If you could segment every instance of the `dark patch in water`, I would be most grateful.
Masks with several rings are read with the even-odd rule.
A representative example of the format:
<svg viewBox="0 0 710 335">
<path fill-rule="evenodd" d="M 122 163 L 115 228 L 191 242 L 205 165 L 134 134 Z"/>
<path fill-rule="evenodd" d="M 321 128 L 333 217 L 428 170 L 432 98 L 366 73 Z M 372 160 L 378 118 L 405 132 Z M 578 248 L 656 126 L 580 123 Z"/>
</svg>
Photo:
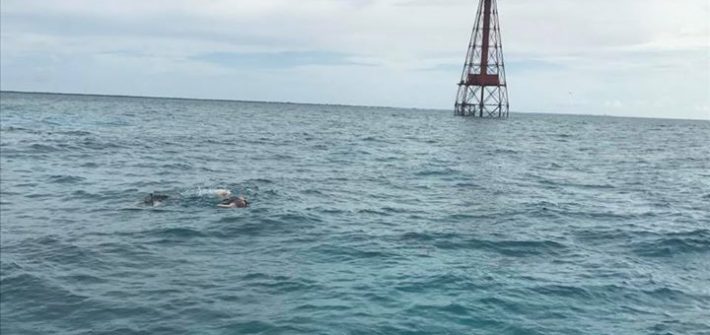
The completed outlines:
<svg viewBox="0 0 710 335">
<path fill-rule="evenodd" d="M 76 130 L 72 130 L 74 131 L 61 131 L 56 133 L 59 134 L 73 136 L 90 136 L 94 134 L 88 131 Z"/>
<path fill-rule="evenodd" d="M 30 152 L 31 153 L 51 153 L 61 151 L 61 150 L 51 145 L 41 144 L 33 144 L 29 146 Z"/>
<path fill-rule="evenodd" d="M 85 180 L 85 178 L 79 176 L 61 175 L 56 175 L 48 177 L 48 182 L 52 183 L 67 184 L 73 184 L 81 182 Z"/>
<path fill-rule="evenodd" d="M 710 230 L 703 229 L 684 233 L 671 233 L 631 244 L 632 250 L 638 255 L 646 257 L 668 257 L 677 256 L 690 253 L 710 253 Z"/>
<path fill-rule="evenodd" d="M 458 174 L 459 172 L 453 169 L 449 168 L 443 168 L 441 169 L 431 169 L 419 171 L 415 173 L 416 176 L 421 177 L 442 176 L 449 176 L 453 174 Z"/>
<path fill-rule="evenodd" d="M 440 249 L 472 249 L 498 253 L 508 256 L 516 257 L 542 256 L 540 255 L 554 256 L 559 255 L 569 249 L 564 245 L 553 241 L 502 241 L 474 239 L 459 241 L 455 240 L 445 241 L 438 241 L 433 244 Z"/>
</svg>

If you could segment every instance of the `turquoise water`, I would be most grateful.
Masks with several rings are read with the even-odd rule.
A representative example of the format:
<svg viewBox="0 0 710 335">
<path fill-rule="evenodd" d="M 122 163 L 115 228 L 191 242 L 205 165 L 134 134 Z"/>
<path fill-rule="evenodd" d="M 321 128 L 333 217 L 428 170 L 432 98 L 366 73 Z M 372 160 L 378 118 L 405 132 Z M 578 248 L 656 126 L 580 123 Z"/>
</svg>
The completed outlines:
<svg viewBox="0 0 710 335">
<path fill-rule="evenodd" d="M 456 118 L 446 111 L 138 98 L 2 93 L 0 116 L 0 266 L 0 333 L 14 334 L 710 334 L 710 122 L 599 117 L 514 114 L 506 121 Z M 252 200 L 249 209 L 218 209 L 214 190 L 222 187 Z M 171 196 L 162 206 L 145 206 L 141 200 L 152 191 Z"/>
</svg>

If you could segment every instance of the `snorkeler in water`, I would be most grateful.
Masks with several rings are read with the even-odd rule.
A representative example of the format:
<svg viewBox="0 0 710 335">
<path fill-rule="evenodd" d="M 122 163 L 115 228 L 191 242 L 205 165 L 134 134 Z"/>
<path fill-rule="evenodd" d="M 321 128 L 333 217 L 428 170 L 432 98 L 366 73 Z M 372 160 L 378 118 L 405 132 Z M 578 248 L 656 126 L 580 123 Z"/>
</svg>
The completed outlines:
<svg viewBox="0 0 710 335">
<path fill-rule="evenodd" d="M 217 204 L 218 207 L 223 208 L 245 208 L 249 206 L 249 202 L 242 196 L 238 196 L 240 197 L 231 197 L 228 199 L 223 200 L 218 206 Z"/>
<path fill-rule="evenodd" d="M 216 206 L 223 208 L 245 208 L 249 206 L 249 203 L 245 197 L 241 196 L 233 197 L 231 191 L 227 189 L 218 189 L 213 191 L 213 194 L 222 199 L 221 203 Z M 143 203 L 148 206 L 155 207 L 160 206 L 171 197 L 167 195 L 154 193 L 151 193 L 145 197 Z"/>
<path fill-rule="evenodd" d="M 149 195 L 144 198 L 144 204 L 152 206 L 158 206 L 160 205 L 170 197 L 166 195 L 165 195 L 150 193 Z"/>
</svg>

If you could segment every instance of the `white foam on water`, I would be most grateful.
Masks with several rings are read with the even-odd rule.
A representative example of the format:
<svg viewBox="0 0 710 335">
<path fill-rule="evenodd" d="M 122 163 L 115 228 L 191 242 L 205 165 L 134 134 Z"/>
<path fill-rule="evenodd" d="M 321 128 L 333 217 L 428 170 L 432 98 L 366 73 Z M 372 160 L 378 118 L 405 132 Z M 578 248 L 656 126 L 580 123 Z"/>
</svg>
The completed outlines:
<svg viewBox="0 0 710 335">
<path fill-rule="evenodd" d="M 193 190 L 189 190 L 179 193 L 183 196 L 209 196 L 228 197 L 232 195 L 231 190 L 224 188 L 200 188 L 202 187 Z"/>
</svg>

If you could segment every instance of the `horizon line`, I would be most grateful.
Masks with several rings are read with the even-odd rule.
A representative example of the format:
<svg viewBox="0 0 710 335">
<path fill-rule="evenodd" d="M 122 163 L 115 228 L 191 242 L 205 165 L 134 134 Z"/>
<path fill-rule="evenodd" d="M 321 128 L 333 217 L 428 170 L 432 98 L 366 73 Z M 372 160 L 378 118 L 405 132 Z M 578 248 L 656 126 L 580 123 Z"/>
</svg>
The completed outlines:
<svg viewBox="0 0 710 335">
<path fill-rule="evenodd" d="M 59 95 L 76 96 L 112 97 L 121 98 L 154 99 L 202 101 L 228 102 L 273 104 L 296 105 L 325 106 L 346 107 L 375 108 L 386 109 L 409 110 L 432 111 L 438 111 L 443 112 L 449 110 L 438 108 L 405 107 L 385 106 L 348 104 L 332 103 L 297 102 L 289 101 L 276 101 L 248 100 L 217 98 L 176 97 L 166 96 L 137 95 L 121 94 L 87 93 L 63 92 L 26 91 L 16 90 L 4 90 L 0 89 L 0 93 L 31 94 Z M 633 116 L 621 116 L 602 114 L 585 114 L 563 113 L 510 111 L 511 113 L 522 114 L 534 114 L 551 115 L 574 116 L 609 117 L 620 118 L 654 119 L 663 120 L 705 121 L 710 122 L 710 119 L 675 118 L 671 117 L 655 117 Z"/>
</svg>

